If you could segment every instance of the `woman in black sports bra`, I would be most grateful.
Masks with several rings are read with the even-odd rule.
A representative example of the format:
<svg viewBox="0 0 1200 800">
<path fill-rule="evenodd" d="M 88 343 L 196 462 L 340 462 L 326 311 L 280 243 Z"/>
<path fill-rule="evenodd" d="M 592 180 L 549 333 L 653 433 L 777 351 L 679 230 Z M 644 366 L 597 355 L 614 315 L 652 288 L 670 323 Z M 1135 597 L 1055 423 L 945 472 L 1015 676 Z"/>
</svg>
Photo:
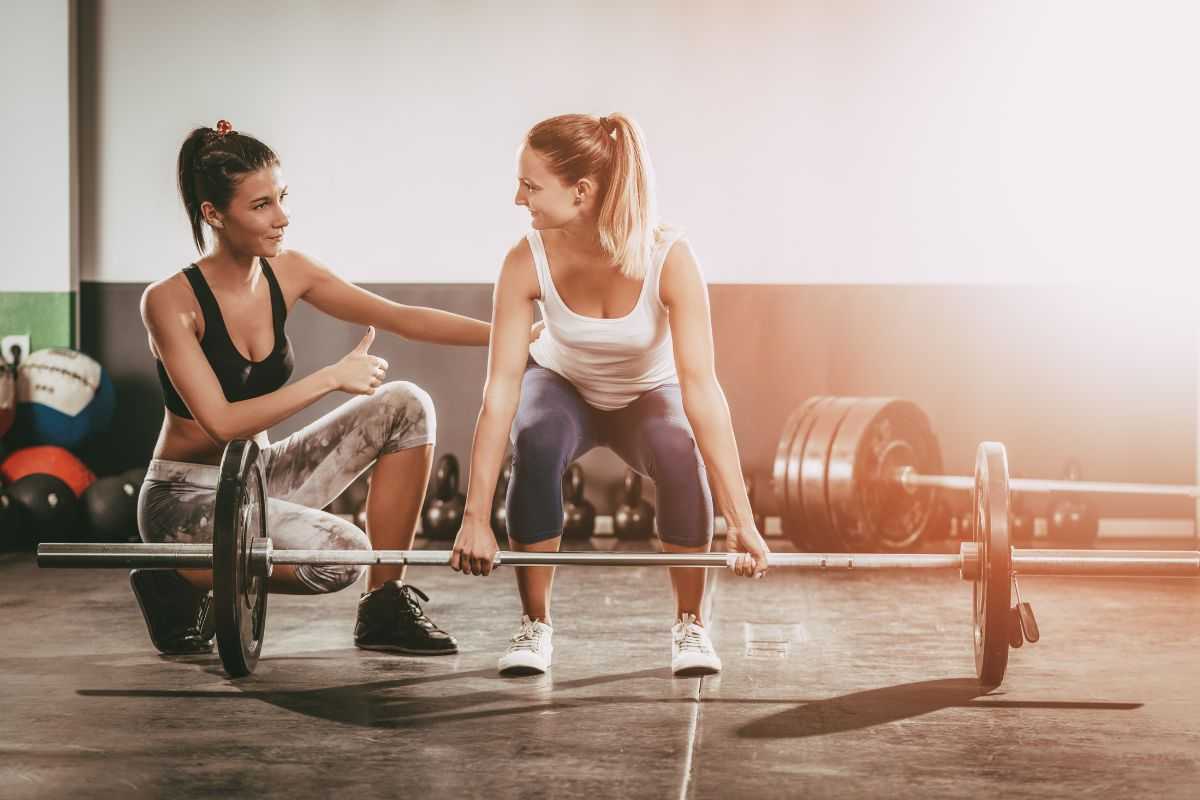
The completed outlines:
<svg viewBox="0 0 1200 800">
<path fill-rule="evenodd" d="M 486 346 L 491 328 L 487 323 L 434 309 L 397 304 L 351 284 L 308 256 L 284 248 L 287 190 L 277 156 L 267 145 L 221 121 L 216 128 L 197 128 L 184 141 L 178 157 L 178 185 L 201 259 L 175 274 L 147 287 L 140 306 L 163 391 L 166 413 L 138 505 L 139 531 L 146 542 L 210 542 L 217 469 L 226 442 L 249 437 L 257 441 L 266 487 L 268 524 L 275 547 L 310 549 L 409 549 L 432 461 L 437 422 L 429 394 L 409 381 L 384 382 L 387 361 L 368 353 L 377 328 L 411 339 L 446 344 Z M 209 571 L 135 570 L 130 581 L 156 646 L 164 653 L 206 652 L 212 649 Z M 456 653 L 455 640 L 427 619 L 416 597 L 422 592 L 403 583 L 403 567 L 373 566 L 359 608 L 354 640 L 359 647 L 422 654 Z M 284 327 L 289 309 L 301 299 L 337 319 L 369 327 L 361 343 L 339 361 L 290 383 L 294 357 Z M 271 592 L 331 593 L 355 583 L 362 571 L 357 566 L 277 566 L 270 581 Z M 367 535 L 340 517 L 320 511 L 366 470 L 374 470 L 367 502 Z M 335 390 L 357 395 L 288 438 L 270 444 L 265 431 Z M 206 227 L 212 231 L 212 248 L 206 253 Z"/>
</svg>

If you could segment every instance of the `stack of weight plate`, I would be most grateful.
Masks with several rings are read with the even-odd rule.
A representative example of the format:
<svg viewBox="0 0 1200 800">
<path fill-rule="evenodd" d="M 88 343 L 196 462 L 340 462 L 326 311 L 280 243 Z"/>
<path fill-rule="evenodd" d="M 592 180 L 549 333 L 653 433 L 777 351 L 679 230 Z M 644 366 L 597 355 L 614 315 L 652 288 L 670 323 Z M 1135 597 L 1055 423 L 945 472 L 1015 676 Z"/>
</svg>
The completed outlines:
<svg viewBox="0 0 1200 800">
<path fill-rule="evenodd" d="M 773 487 L 785 534 L 802 550 L 813 552 L 862 552 L 911 549 L 919 542 L 928 525 L 936 503 L 936 490 L 932 487 L 905 489 L 895 476 L 905 466 L 923 474 L 939 474 L 943 471 L 940 450 L 927 416 L 917 405 L 900 399 L 813 396 L 792 412 L 785 423 L 773 466 Z"/>
</svg>

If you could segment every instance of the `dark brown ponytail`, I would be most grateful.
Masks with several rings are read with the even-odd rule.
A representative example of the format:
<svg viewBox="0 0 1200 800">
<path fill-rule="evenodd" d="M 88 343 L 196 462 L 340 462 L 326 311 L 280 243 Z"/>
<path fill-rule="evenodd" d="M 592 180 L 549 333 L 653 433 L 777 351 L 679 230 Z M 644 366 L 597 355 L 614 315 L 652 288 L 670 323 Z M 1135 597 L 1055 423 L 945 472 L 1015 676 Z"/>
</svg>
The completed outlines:
<svg viewBox="0 0 1200 800">
<path fill-rule="evenodd" d="M 181 146 L 177 167 L 177 178 L 180 195 L 189 218 L 195 244 L 199 252 L 203 254 L 206 248 L 201 206 L 206 200 L 221 211 L 225 211 L 242 176 L 260 169 L 278 165 L 279 158 L 268 146 L 251 136 L 233 131 L 221 133 L 212 128 L 202 127 L 193 130 Z"/>
</svg>

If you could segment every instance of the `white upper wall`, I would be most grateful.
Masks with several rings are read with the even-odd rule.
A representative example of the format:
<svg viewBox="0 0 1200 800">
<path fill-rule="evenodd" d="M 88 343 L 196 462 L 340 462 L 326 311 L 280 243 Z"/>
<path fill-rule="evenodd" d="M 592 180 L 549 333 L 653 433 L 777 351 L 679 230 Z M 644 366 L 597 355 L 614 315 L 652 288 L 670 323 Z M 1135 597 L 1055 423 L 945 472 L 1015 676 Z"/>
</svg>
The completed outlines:
<svg viewBox="0 0 1200 800">
<path fill-rule="evenodd" d="M 0 291 L 31 291 L 64 292 L 73 290 L 72 241 L 72 197 L 70 121 L 71 104 L 70 83 L 71 62 L 69 1 L 65 0 L 38 2 L 0 0 L 0 125 Z"/>
<path fill-rule="evenodd" d="M 1195 271 L 1199 125 L 1195 98 L 1197 5 L 1184 2 L 877 0 L 758 3 L 751 12 L 732 2 L 556 3 L 261 1 L 257 3 L 126 0 L 99 4 L 95 45 L 98 57 L 95 139 L 95 242 L 84 242 L 84 279 L 145 282 L 178 268 L 195 256 L 172 173 L 178 147 L 191 127 L 225 118 L 278 150 L 291 188 L 291 246 L 311 253 L 356 282 L 491 282 L 506 249 L 527 229 L 527 215 L 513 205 L 515 150 L 529 125 L 553 113 L 626 111 L 641 122 L 655 160 L 663 218 L 686 228 L 711 282 L 938 282 L 1177 281 Z M 3 134 L 36 139 L 37 154 L 57 147 L 58 129 Z"/>
</svg>

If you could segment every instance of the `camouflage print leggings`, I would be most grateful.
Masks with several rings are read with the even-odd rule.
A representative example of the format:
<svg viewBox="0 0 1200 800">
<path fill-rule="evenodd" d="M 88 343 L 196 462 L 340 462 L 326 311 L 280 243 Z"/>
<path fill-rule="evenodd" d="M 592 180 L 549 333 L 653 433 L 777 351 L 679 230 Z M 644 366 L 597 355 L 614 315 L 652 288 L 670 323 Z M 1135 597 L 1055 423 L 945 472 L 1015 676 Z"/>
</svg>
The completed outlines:
<svg viewBox="0 0 1200 800">
<path fill-rule="evenodd" d="M 370 539 L 354 524 L 322 510 L 362 473 L 370 469 L 381 455 L 435 443 L 436 419 L 430 395 L 411 382 L 396 381 L 381 385 L 374 394 L 355 397 L 298 431 L 261 451 L 259 458 L 267 496 L 267 524 L 274 547 L 284 549 L 370 549 Z M 145 542 L 200 543 L 212 541 L 212 517 L 220 468 L 216 466 L 155 459 L 151 462 L 138 501 L 138 524 L 141 537 Z M 315 593 L 335 592 L 354 583 L 362 573 L 361 566 L 303 565 L 297 568 L 296 577 Z"/>
</svg>

